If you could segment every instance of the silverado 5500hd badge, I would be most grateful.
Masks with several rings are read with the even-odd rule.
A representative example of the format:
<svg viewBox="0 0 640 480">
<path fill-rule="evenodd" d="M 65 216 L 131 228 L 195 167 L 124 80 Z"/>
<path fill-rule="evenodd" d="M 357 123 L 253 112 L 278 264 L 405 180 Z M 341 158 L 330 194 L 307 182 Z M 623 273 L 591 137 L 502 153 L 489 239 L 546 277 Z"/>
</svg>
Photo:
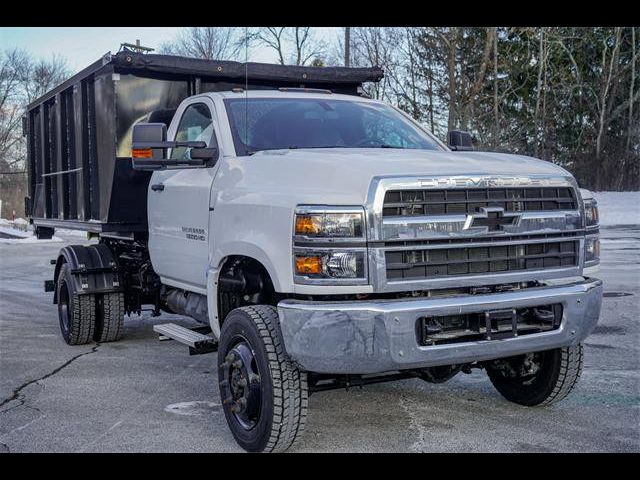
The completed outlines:
<svg viewBox="0 0 640 480">
<path fill-rule="evenodd" d="M 191 240 L 206 241 L 206 233 L 205 229 L 192 227 L 188 227 L 182 226 L 181 229 L 185 234 L 186 238 Z"/>
</svg>

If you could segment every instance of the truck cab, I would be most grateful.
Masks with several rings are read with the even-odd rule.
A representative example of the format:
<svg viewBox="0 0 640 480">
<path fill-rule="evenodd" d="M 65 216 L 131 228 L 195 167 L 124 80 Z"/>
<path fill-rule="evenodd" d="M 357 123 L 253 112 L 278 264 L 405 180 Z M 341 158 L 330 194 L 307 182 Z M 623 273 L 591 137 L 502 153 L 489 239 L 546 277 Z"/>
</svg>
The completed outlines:
<svg viewBox="0 0 640 480">
<path fill-rule="evenodd" d="M 527 406 L 545 405 L 565 398 L 579 378 L 583 360 L 582 342 L 596 326 L 601 308 L 602 282 L 592 277 L 599 263 L 598 214 L 596 202 L 566 170 L 550 162 L 520 155 L 471 150 L 468 135 L 457 131 L 446 145 L 396 107 L 358 95 L 307 86 L 252 89 L 237 87 L 188 95 L 178 105 L 169 124 L 144 118 L 132 124 L 131 157 L 117 160 L 131 166 L 131 175 L 145 175 L 146 231 L 136 233 L 101 231 L 98 246 L 64 248 L 57 260 L 51 289 L 58 304 L 64 340 L 72 344 L 120 339 L 123 314 L 139 313 L 143 304 L 152 304 L 157 316 L 163 311 L 190 316 L 209 327 L 205 334 L 174 325 L 157 327 L 159 333 L 190 345 L 191 353 L 217 352 L 217 378 L 225 416 L 236 441 L 248 451 L 281 451 L 292 446 L 304 428 L 310 392 L 412 377 L 442 383 L 457 374 L 483 368 L 493 384 L 506 399 Z"/>
</svg>

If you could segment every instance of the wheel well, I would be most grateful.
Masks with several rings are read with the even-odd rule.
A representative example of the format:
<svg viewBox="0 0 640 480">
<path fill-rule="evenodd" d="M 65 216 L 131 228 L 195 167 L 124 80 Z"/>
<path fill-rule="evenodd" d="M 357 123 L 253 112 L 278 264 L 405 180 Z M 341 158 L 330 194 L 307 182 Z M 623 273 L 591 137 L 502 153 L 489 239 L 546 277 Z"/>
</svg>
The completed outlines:
<svg viewBox="0 0 640 480">
<path fill-rule="evenodd" d="M 225 258 L 220 269 L 220 273 L 218 279 L 217 300 L 219 322 L 221 326 L 228 313 L 232 310 L 247 305 L 269 304 L 275 306 L 279 300 L 274 290 L 273 283 L 267 270 L 261 262 L 250 257 L 239 255 L 234 255 Z"/>
</svg>

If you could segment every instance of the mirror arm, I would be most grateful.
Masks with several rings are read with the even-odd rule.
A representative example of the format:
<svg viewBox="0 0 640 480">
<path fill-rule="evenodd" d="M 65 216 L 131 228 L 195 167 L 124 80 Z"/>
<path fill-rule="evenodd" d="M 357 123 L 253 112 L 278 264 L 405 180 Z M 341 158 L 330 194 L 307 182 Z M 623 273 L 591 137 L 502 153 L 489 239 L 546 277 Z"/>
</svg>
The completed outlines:
<svg viewBox="0 0 640 480">
<path fill-rule="evenodd" d="M 168 167 L 178 166 L 182 166 L 185 168 L 199 168 L 205 166 L 205 161 L 201 159 L 181 160 L 153 159 L 155 158 L 132 158 L 132 166 L 134 170 L 162 170 Z"/>
<path fill-rule="evenodd" d="M 154 149 L 177 148 L 183 147 L 188 148 L 206 148 L 206 142 L 202 141 L 186 141 L 182 142 L 178 141 L 164 141 L 162 142 L 134 142 L 132 146 L 133 149 L 138 149 L 142 150 L 147 149 Z"/>
</svg>

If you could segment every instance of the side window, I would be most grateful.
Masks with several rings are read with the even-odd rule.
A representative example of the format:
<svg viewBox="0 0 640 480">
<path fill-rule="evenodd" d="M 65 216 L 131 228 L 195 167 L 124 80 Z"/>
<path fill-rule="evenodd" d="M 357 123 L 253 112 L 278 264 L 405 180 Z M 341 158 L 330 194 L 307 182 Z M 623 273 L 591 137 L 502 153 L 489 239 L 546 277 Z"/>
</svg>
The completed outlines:
<svg viewBox="0 0 640 480">
<path fill-rule="evenodd" d="M 186 108 L 179 123 L 175 138 L 175 141 L 202 141 L 206 142 L 207 146 L 216 146 L 216 140 L 211 113 L 209 107 L 202 103 L 198 103 L 190 105 Z M 185 147 L 172 148 L 170 159 L 189 159 L 189 149 Z"/>
</svg>

